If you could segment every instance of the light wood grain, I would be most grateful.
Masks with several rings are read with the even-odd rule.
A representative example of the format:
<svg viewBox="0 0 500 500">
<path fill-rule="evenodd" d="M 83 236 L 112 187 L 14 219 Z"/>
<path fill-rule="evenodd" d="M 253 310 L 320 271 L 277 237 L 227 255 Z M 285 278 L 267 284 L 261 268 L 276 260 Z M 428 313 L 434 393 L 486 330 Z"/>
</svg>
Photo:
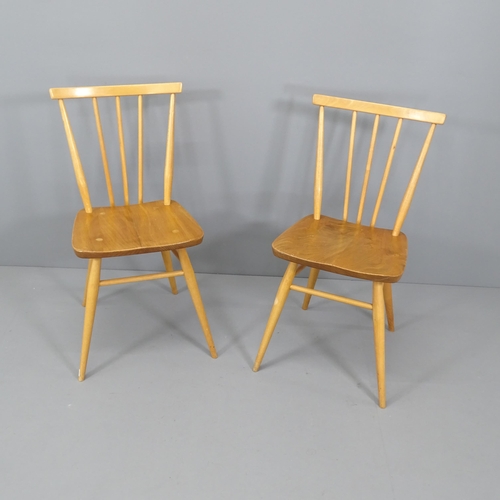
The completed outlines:
<svg viewBox="0 0 500 500">
<path fill-rule="evenodd" d="M 292 284 L 289 289 L 291 290 L 335 301 L 371 310 L 372 308 L 372 304 L 354 299 L 334 294 Z"/>
<path fill-rule="evenodd" d="M 383 291 L 384 293 L 384 299 L 387 319 L 388 325 L 388 329 L 393 332 L 395 331 L 394 320 L 393 300 L 392 295 L 392 285 L 389 283 L 384 283 Z"/>
<path fill-rule="evenodd" d="M 358 211 L 357 219 L 356 223 L 361 224 L 362 218 L 370 176 L 373 157 L 377 135 L 379 122 L 380 120 L 380 115 L 375 115 L 375 118 L 372 133 L 368 156 L 365 170 L 365 174 L 362 189 Z"/>
<path fill-rule="evenodd" d="M 108 279 L 100 281 L 100 286 L 108 286 L 138 282 L 160 279 L 169 278 L 174 278 L 177 276 L 183 276 L 185 272 L 181 271 L 171 271 L 173 272 L 152 273 L 135 276 L 130 276 L 119 278 Z"/>
<path fill-rule="evenodd" d="M 392 235 L 397 236 L 400 232 L 410 207 L 414 194 L 420 175 L 435 129 L 435 124 L 432 124 L 429 130 L 422 149 L 414 169 L 409 183 L 400 206 L 397 216 Z"/>
<path fill-rule="evenodd" d="M 376 103 L 323 95 L 315 94 L 313 97 L 313 104 L 320 106 L 333 107 L 341 109 L 393 117 L 437 124 L 443 124 L 446 118 L 446 114 L 415 109 Z"/>
<path fill-rule="evenodd" d="M 92 207 L 88 187 L 85 176 L 80 157 L 72 130 L 64 103 L 61 99 L 59 102 L 63 123 L 67 138 L 77 183 L 84 207 L 85 211 L 88 213 L 92 213 Z"/>
<path fill-rule="evenodd" d="M 109 169 L 109 165 L 107 155 L 104 137 L 100 116 L 97 98 L 92 98 L 97 131 L 98 133 L 99 143 L 103 165 L 103 169 L 104 171 L 110 206 L 114 206 L 115 204 L 111 178 Z"/>
<path fill-rule="evenodd" d="M 297 264 L 290 262 L 284 275 L 277 292 L 266 327 L 253 368 L 254 372 L 258 371 L 277 323 L 289 293 L 291 285 L 296 274 Z"/>
<path fill-rule="evenodd" d="M 309 278 L 308 279 L 307 288 L 312 289 L 314 289 L 320 270 L 313 267 L 310 270 Z M 311 297 L 311 293 L 306 293 L 304 297 L 302 308 L 302 309 L 307 310 L 310 302 Z"/>
<path fill-rule="evenodd" d="M 347 221 L 348 217 L 350 196 L 351 185 L 352 169 L 354 152 L 355 140 L 356 127 L 357 119 L 357 113 L 355 110 L 352 114 L 352 118 L 351 127 L 349 147 L 348 160 L 346 176 L 345 194 L 344 201 L 344 209 L 343 220 Z"/>
<path fill-rule="evenodd" d="M 374 338 L 378 391 L 379 405 L 382 409 L 386 407 L 385 369 L 385 321 L 384 306 L 383 283 L 373 282 L 373 312 Z"/>
<path fill-rule="evenodd" d="M 313 216 L 309 215 L 299 221 L 283 233 L 274 241 L 272 246 L 274 254 L 278 257 L 290 261 L 343 275 L 372 281 L 395 282 L 399 280 L 403 273 L 405 267 L 407 255 L 407 238 L 402 232 L 398 237 L 394 237 L 391 230 L 370 227 L 343 221 L 322 215 L 319 221 L 314 220 Z"/>
<path fill-rule="evenodd" d="M 96 97 L 135 96 L 142 95 L 167 94 L 182 93 L 182 83 L 177 82 L 175 83 L 137 84 L 83 87 L 52 88 L 49 90 L 51 99 L 89 98 Z"/>
<path fill-rule="evenodd" d="M 139 94 L 138 99 L 138 202 L 139 204 L 143 203 L 143 96 Z"/>
<path fill-rule="evenodd" d="M 258 370 L 290 289 L 304 294 L 303 308 L 307 309 L 312 295 L 373 310 L 373 319 L 379 402 L 382 408 L 386 406 L 385 383 L 385 313 L 389 330 L 394 331 L 394 316 L 391 284 L 398 281 L 404 273 L 407 256 L 407 240 L 401 229 L 411 203 L 436 125 L 444 123 L 446 114 L 316 94 L 313 98 L 313 104 L 319 106 L 318 136 L 314 193 L 314 213 L 298 221 L 276 238 L 272 246 L 274 255 L 289 262 L 269 318 L 254 366 L 254 371 Z M 335 108 L 352 113 L 349 138 L 343 214 L 343 221 L 321 214 L 321 200 L 323 193 L 325 108 Z M 392 229 L 375 227 L 387 185 L 404 120 L 429 123 L 430 127 L 412 173 Z M 358 115 L 364 113 L 375 114 L 358 209 L 356 224 L 348 221 L 355 152 Z M 378 134 L 382 119 L 390 121 L 397 118 L 397 123 L 380 184 L 371 220 L 370 226 L 362 225 L 362 219 L 367 199 Z M 373 304 L 315 289 L 319 269 L 330 272 L 373 282 Z M 307 287 L 292 284 L 297 266 L 311 268 Z"/>
<path fill-rule="evenodd" d="M 179 248 L 177 251 L 181 266 L 185 276 L 187 286 L 192 298 L 193 303 L 201 325 L 212 358 L 217 358 L 217 354 L 211 333 L 204 306 L 202 301 L 194 271 L 191 264 L 188 254 L 185 248 Z"/>
<path fill-rule="evenodd" d="M 171 199 L 174 159 L 175 95 L 183 90 L 181 83 L 127 85 L 92 87 L 55 88 L 50 90 L 51 99 L 58 99 L 77 182 L 84 206 L 75 219 L 73 230 L 73 248 L 77 256 L 89 259 L 89 263 L 83 301 L 85 313 L 79 380 L 84 380 L 99 287 L 167 278 L 170 282 L 173 294 L 178 294 L 175 278 L 184 275 L 212 357 L 217 356 L 195 275 L 185 248 L 201 244 L 204 232 L 191 215 L 178 203 Z M 109 206 L 93 208 L 84 171 L 65 105 L 64 99 L 88 98 L 92 101 L 99 148 L 102 160 L 109 200 Z M 166 94 L 170 101 L 166 139 L 166 154 L 163 175 L 164 195 L 161 200 L 144 202 L 144 148 L 145 134 L 144 97 L 153 94 Z M 111 173 L 97 98 L 115 97 L 116 119 L 124 199 L 124 205 L 116 206 L 111 179 Z M 142 254 L 160 251 L 167 272 L 100 280 L 101 259 L 118 256 Z M 124 115 L 129 107 L 122 105 L 121 98 L 130 99 L 132 95 L 137 97 L 137 172 L 138 178 L 137 205 L 130 202 L 124 126 Z M 180 260 L 182 270 L 174 271 L 170 251 Z"/>
<path fill-rule="evenodd" d="M 136 205 L 95 208 L 91 214 L 87 214 L 83 210 L 78 213 L 74 223 L 73 234 L 73 248 L 77 256 L 84 258 L 99 258 L 157 252 L 178 248 L 195 246 L 203 241 L 203 231 L 196 221 L 181 205 L 174 201 L 168 206 L 164 205 L 162 201 L 155 201 Z"/>
<path fill-rule="evenodd" d="M 173 180 L 174 145 L 175 98 L 175 94 L 172 94 L 170 100 L 170 104 L 166 150 L 164 177 L 164 204 L 168 206 L 171 202 L 171 195 Z"/>
<path fill-rule="evenodd" d="M 91 267 L 91 260 L 89 260 L 88 263 L 84 292 L 82 303 L 82 306 L 85 307 L 86 305 L 86 299 L 87 297 L 89 280 Z"/>
<path fill-rule="evenodd" d="M 116 109 L 118 129 L 118 133 L 120 154 L 121 161 L 122 179 L 124 195 L 124 201 L 125 205 L 129 205 L 129 197 L 128 180 L 125 147 L 122 118 L 120 97 L 116 95 Z"/>
<path fill-rule="evenodd" d="M 382 200 L 384 195 L 387 182 L 391 168 L 395 152 L 399 138 L 403 120 L 400 118 L 397 123 L 391 146 L 385 168 L 373 213 L 371 222 L 370 226 L 375 226 Z"/>
<path fill-rule="evenodd" d="M 169 272 L 174 272 L 172 260 L 170 253 L 170 251 L 163 251 L 161 252 L 166 271 Z M 169 282 L 171 287 L 172 292 L 175 296 L 178 292 L 175 277 L 173 276 L 169 278 Z"/>
<path fill-rule="evenodd" d="M 323 188 L 323 166 L 324 144 L 324 109 L 321 105 L 319 109 L 318 130 L 317 153 L 314 187 L 314 217 L 317 221 L 321 215 L 322 196 Z"/>
<path fill-rule="evenodd" d="M 89 264 L 89 277 L 86 298 L 86 302 L 84 320 L 80 366 L 78 376 L 79 381 L 83 381 L 85 379 L 86 369 L 92 334 L 96 307 L 99 289 L 101 263 L 101 259 L 92 259 Z"/>
</svg>

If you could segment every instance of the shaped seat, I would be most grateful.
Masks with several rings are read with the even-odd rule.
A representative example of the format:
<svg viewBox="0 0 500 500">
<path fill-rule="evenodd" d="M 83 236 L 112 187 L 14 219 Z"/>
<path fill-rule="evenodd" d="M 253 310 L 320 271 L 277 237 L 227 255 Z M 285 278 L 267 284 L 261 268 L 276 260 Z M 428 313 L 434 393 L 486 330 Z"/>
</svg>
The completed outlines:
<svg viewBox="0 0 500 500">
<path fill-rule="evenodd" d="M 407 254 L 407 237 L 402 233 L 395 237 L 390 230 L 356 224 L 324 216 L 317 221 L 312 214 L 299 221 L 279 236 L 272 244 L 273 253 L 279 258 L 305 266 L 313 266 L 318 269 L 355 278 L 390 283 L 397 282 L 402 275 L 405 267 Z"/>
<path fill-rule="evenodd" d="M 303 309 L 307 309 L 312 295 L 364 308 L 373 311 L 374 338 L 379 405 L 383 409 L 386 405 L 385 374 L 385 319 L 386 315 L 389 330 L 394 331 L 394 322 L 391 284 L 397 282 L 403 275 L 407 258 L 407 237 L 400 231 L 409 209 L 417 184 L 436 126 L 444 123 L 446 115 L 438 113 L 318 94 L 313 96 L 313 104 L 319 107 L 318 134 L 314 191 L 314 213 L 303 218 L 280 235 L 272 245 L 274 255 L 289 262 L 275 298 L 254 365 L 253 370 L 258 371 L 289 293 L 293 291 L 304 293 Z M 389 229 L 376 226 L 377 220 L 400 138 L 403 122 L 429 125 L 428 129 L 403 193 L 393 228 Z M 339 132 L 337 136 L 349 138 L 345 148 L 347 155 L 347 165 L 342 220 L 323 215 L 322 207 L 325 136 L 325 110 L 329 108 L 336 111 L 335 125 L 337 130 L 350 123 L 350 129 L 347 133 Z M 320 270 L 372 282 L 374 300 L 370 303 L 314 289 Z M 356 218 L 349 222 L 353 173 L 358 115 L 362 117 L 364 126 L 373 116 L 373 122 Z M 371 177 L 380 122 L 384 119 L 384 128 L 386 132 L 395 118 L 396 122 L 385 165 L 381 165 L 381 173 L 370 223 L 365 225 L 362 221 Z M 311 268 L 307 286 L 300 286 L 293 283 L 296 275 L 305 268 Z M 418 135 L 408 134 L 412 139 Z"/>
<path fill-rule="evenodd" d="M 85 377 L 97 301 L 100 286 L 104 286 L 164 278 L 169 279 L 173 294 L 177 294 L 176 277 L 184 276 L 212 358 L 218 357 L 216 351 L 196 279 L 186 248 L 200 244 L 203 239 L 203 231 L 193 217 L 178 203 L 171 199 L 174 159 L 175 96 L 182 91 L 182 83 L 162 83 L 155 84 L 60 88 L 49 89 L 51 98 L 58 100 L 77 182 L 84 207 L 76 216 L 73 229 L 72 243 L 75 254 L 81 258 L 89 259 L 87 277 L 83 302 L 85 309 L 81 357 L 78 377 L 81 382 Z M 168 96 L 169 104 L 166 138 L 166 152 L 163 171 L 163 199 L 145 202 L 143 194 L 144 188 L 144 97 L 153 95 Z M 100 152 L 109 205 L 93 207 L 82 162 L 65 103 L 67 99 L 91 99 L 97 133 L 96 150 Z M 142 254 L 160 251 L 166 271 L 162 272 L 104 280 L 100 276 L 102 258 Z M 123 189 L 123 205 L 118 205 L 115 198 L 103 124 L 99 103 L 110 98 L 115 104 L 121 177 Z M 122 113 L 122 100 L 137 99 L 137 203 L 131 203 L 130 199 L 125 134 Z M 174 270 L 171 252 L 179 259 L 181 270 Z"/>
<path fill-rule="evenodd" d="M 115 207 L 95 207 L 92 213 L 86 213 L 83 209 L 78 213 L 74 222 L 73 237 L 73 248 L 77 256 L 83 258 L 102 258 L 174 250 L 180 248 L 186 248 L 200 244 L 204 238 L 203 230 L 195 220 L 179 203 L 172 201 L 170 205 L 165 205 L 163 201 L 156 201 L 140 204 Z"/>
</svg>

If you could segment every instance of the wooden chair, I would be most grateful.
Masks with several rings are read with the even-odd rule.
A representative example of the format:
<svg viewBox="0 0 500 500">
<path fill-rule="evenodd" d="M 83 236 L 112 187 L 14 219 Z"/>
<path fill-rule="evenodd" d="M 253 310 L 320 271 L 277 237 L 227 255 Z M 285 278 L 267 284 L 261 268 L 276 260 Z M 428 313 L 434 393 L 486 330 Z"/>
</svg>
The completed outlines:
<svg viewBox="0 0 500 500">
<path fill-rule="evenodd" d="M 307 309 L 312 295 L 368 309 L 373 311 L 374 337 L 379 404 L 382 409 L 386 406 L 385 383 L 385 308 L 389 330 L 394 331 L 394 321 L 391 284 L 400 280 L 405 267 L 407 255 L 407 239 L 401 229 L 409 208 L 436 125 L 443 124 L 446 118 L 444 114 L 315 94 L 312 102 L 319 107 L 317 154 L 314 189 L 314 213 L 297 222 L 278 237 L 272 244 L 273 253 L 289 263 L 278 290 L 255 362 L 253 370 L 258 371 L 281 312 L 290 290 L 304 293 L 303 309 Z M 347 112 L 351 114 L 349 140 L 347 151 L 347 170 L 342 219 L 335 219 L 321 214 L 323 183 L 323 165 L 325 134 L 325 108 L 338 108 L 339 118 Z M 403 122 L 408 120 L 430 124 L 397 214 L 392 230 L 375 227 Z M 358 117 L 361 113 L 374 115 L 373 125 L 357 214 L 354 223 L 348 220 L 356 128 Z M 395 130 L 381 178 L 370 224 L 363 225 L 362 220 L 378 131 L 381 117 L 396 118 Z M 316 290 L 315 285 L 320 270 L 326 271 L 373 282 L 373 304 Z M 292 284 L 295 276 L 306 267 L 311 268 L 307 287 Z M 394 120 L 383 118 L 384 122 Z"/>
<path fill-rule="evenodd" d="M 206 339 L 211 356 L 217 358 L 216 351 L 193 269 L 186 248 L 200 244 L 203 238 L 203 230 L 183 207 L 171 198 L 174 162 L 174 136 L 175 96 L 182 91 L 182 83 L 161 83 L 155 84 L 63 88 L 50 89 L 50 98 L 58 100 L 78 186 L 84 207 L 77 215 L 74 224 L 72 242 L 74 251 L 78 257 L 89 259 L 87 277 L 83 302 L 85 309 L 81 358 L 78 379 L 84 381 L 98 295 L 100 286 L 119 284 L 164 278 L 168 278 L 173 294 L 177 294 L 175 277 L 184 276 Z M 163 200 L 144 202 L 143 197 L 144 143 L 144 113 L 143 97 L 158 94 L 168 95 L 170 102 L 166 140 L 166 157 L 164 167 Z M 94 113 L 98 139 L 109 200 L 109 206 L 99 207 L 92 206 L 83 166 L 69 118 L 64 99 L 91 99 Z M 123 189 L 123 205 L 119 206 L 115 201 L 98 100 L 100 98 L 114 98 L 115 102 Z M 149 253 L 160 252 L 167 272 L 104 280 L 100 279 L 101 262 L 103 258 Z M 130 203 L 121 97 L 137 97 L 138 120 L 137 124 L 138 136 L 137 149 L 138 191 L 136 204 Z M 182 270 L 174 270 L 170 252 L 178 258 Z"/>
</svg>

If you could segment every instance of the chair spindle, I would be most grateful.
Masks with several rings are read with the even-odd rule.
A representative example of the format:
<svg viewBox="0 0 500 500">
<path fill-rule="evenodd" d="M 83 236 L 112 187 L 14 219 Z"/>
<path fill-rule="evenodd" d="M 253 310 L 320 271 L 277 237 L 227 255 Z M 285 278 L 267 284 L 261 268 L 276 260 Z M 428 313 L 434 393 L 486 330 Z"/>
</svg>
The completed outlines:
<svg viewBox="0 0 500 500">
<path fill-rule="evenodd" d="M 399 137 L 402 125 L 403 119 L 399 118 L 397 123 L 396 128 L 386 164 L 378 195 L 373 214 L 371 222 L 371 226 L 374 227 L 377 219 L 380 207 L 385 190 L 386 185 L 387 181 L 389 175 L 393 160 L 395 151 Z"/>
<path fill-rule="evenodd" d="M 74 136 L 71 127 L 63 99 L 59 99 L 59 103 L 64 127 L 68 141 L 69 147 L 77 183 L 84 207 L 86 213 L 92 213 L 92 207 L 87 184 L 84 172 Z"/>
<path fill-rule="evenodd" d="M 120 101 L 120 97 L 116 95 L 116 108 L 118 128 L 119 141 L 121 161 L 124 196 L 124 204 L 129 206 L 129 197 L 128 182 L 126 162 L 126 156 L 125 149 L 123 128 L 121 108 Z"/>
<path fill-rule="evenodd" d="M 352 169 L 353 158 L 356 128 L 357 112 L 353 110 L 350 138 L 346 179 L 345 197 L 344 204 L 344 209 L 343 220 L 347 222 L 349 206 L 350 189 Z"/>
<path fill-rule="evenodd" d="M 323 168 L 324 146 L 324 106 L 319 106 L 318 131 L 317 153 L 314 188 L 314 219 L 319 221 L 321 213 L 323 182 Z"/>
<path fill-rule="evenodd" d="M 368 185 L 370 176 L 374 150 L 380 117 L 377 113 L 375 116 L 370 145 L 367 161 L 361 196 L 360 201 L 357 218 L 357 224 L 361 223 Z"/>
<path fill-rule="evenodd" d="M 436 123 L 432 123 L 430 127 L 411 177 L 398 212 L 392 235 L 394 236 L 398 236 L 400 232 L 410 206 L 426 156 L 436 127 Z"/>
<path fill-rule="evenodd" d="M 99 141 L 102 160 L 109 200 L 110 202 L 110 206 L 115 206 L 114 197 L 111 179 L 104 138 L 100 116 L 97 98 L 93 97 L 92 99 Z"/>
<path fill-rule="evenodd" d="M 140 205 L 143 201 L 143 96 L 139 94 L 138 99 L 138 202 Z"/>
<path fill-rule="evenodd" d="M 164 205 L 170 205 L 173 179 L 174 144 L 174 130 L 175 108 L 175 94 L 171 94 L 170 99 L 170 105 L 168 123 L 167 140 L 165 164 L 164 183 Z"/>
</svg>

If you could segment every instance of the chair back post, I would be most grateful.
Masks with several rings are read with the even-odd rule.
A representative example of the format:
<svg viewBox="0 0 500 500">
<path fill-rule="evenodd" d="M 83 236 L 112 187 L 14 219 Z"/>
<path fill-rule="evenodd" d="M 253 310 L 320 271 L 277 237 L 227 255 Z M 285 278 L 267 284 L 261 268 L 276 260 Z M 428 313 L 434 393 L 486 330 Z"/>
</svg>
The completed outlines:
<svg viewBox="0 0 500 500">
<path fill-rule="evenodd" d="M 115 202 L 102 125 L 99 111 L 98 98 L 115 98 L 117 124 L 122 178 L 123 182 L 124 205 L 129 205 L 129 187 L 127 171 L 126 153 L 121 104 L 121 97 L 133 96 L 138 98 L 138 156 L 137 160 L 138 178 L 138 204 L 143 203 L 143 184 L 144 156 L 143 135 L 144 131 L 143 108 L 143 95 L 170 95 L 170 107 L 169 111 L 164 178 L 164 204 L 170 206 L 174 164 L 174 133 L 175 111 L 175 94 L 182 92 L 182 83 L 177 82 L 173 83 L 164 83 L 79 87 L 55 88 L 49 89 L 51 98 L 59 101 L 64 126 L 68 142 L 77 182 L 86 212 L 91 213 L 92 209 L 89 192 L 75 138 L 71 128 L 67 111 L 64 104 L 64 99 L 77 99 L 92 98 L 93 107 L 110 206 L 115 206 Z"/>
<path fill-rule="evenodd" d="M 361 223 L 366 197 L 370 175 L 374 151 L 378 129 L 380 117 L 378 113 L 375 117 L 370 145 L 365 171 L 360 201 L 358 211 L 357 219 L 356 223 L 359 224 Z"/>
<path fill-rule="evenodd" d="M 357 118 L 358 113 L 367 113 L 375 116 L 362 188 L 356 223 L 361 224 L 367 193 L 379 124 L 380 116 L 389 117 L 398 119 L 379 189 L 370 225 L 374 227 L 376 222 L 394 157 L 395 150 L 399 140 L 403 119 L 431 124 L 401 203 L 392 232 L 393 236 L 399 235 L 410 206 L 429 147 L 432 140 L 436 125 L 442 125 L 446 119 L 446 115 L 441 113 L 389 105 L 316 94 L 313 97 L 313 104 L 320 106 L 320 108 L 327 107 L 350 111 L 352 112 L 351 128 L 347 164 L 344 204 L 343 220 L 347 221 L 348 215 Z M 318 155 L 314 198 L 315 202 L 315 209 L 314 218 L 319 220 L 319 213 L 321 205 L 321 194 L 323 174 L 323 139 L 324 117 L 320 114 L 320 121 L 321 137 L 318 137 Z M 321 156 L 319 150 L 320 140 L 321 142 Z M 321 168 L 317 168 L 320 163 Z M 319 196 L 319 204 L 317 200 Z"/>
<path fill-rule="evenodd" d="M 319 221 L 321 214 L 323 184 L 323 169 L 324 147 L 324 106 L 319 106 L 318 131 L 318 135 L 317 148 L 316 163 L 314 187 L 314 219 Z"/>
<path fill-rule="evenodd" d="M 139 94 L 138 99 L 138 202 L 139 204 L 143 203 L 143 96 Z"/>
<path fill-rule="evenodd" d="M 435 130 L 436 124 L 432 123 L 427 134 L 424 144 L 417 161 L 399 209 L 393 231 L 393 236 L 398 236 L 400 232 L 405 219 L 411 204 L 424 162 Z"/>
<path fill-rule="evenodd" d="M 171 94 L 170 99 L 170 105 L 168 123 L 167 139 L 165 161 L 164 184 L 164 205 L 170 205 L 171 201 L 171 195 L 173 180 L 174 147 L 174 135 L 175 113 L 175 94 Z"/>
<path fill-rule="evenodd" d="M 124 196 L 124 204 L 129 206 L 129 196 L 128 181 L 126 159 L 125 145 L 124 140 L 123 125 L 121 109 L 120 95 L 115 96 L 118 133 L 119 144 L 121 163 L 122 176 Z"/>
<path fill-rule="evenodd" d="M 385 190 L 392 163 L 399 138 L 400 133 L 403 119 L 399 117 L 396 127 L 388 157 L 384 171 L 377 198 L 372 216 L 371 227 L 374 227 L 377 219 L 380 207 Z"/>
<path fill-rule="evenodd" d="M 68 116 L 63 99 L 58 99 L 63 122 L 64 127 L 67 138 L 76 179 L 78 187 L 82 200 L 84 206 L 85 212 L 90 213 L 92 212 L 92 207 L 87 183 L 74 136 L 71 128 Z"/>
<path fill-rule="evenodd" d="M 106 150 L 99 110 L 97 99 L 96 97 L 92 97 L 94 112 L 96 123 L 102 160 L 109 200 L 110 202 L 110 206 L 115 206 L 114 196 L 113 191 Z"/>
<path fill-rule="evenodd" d="M 347 167 L 345 192 L 344 199 L 344 205 L 343 220 L 347 222 L 348 216 L 349 204 L 350 192 L 350 188 L 352 173 L 352 169 L 354 149 L 356 128 L 357 116 L 357 112 L 355 109 L 352 114 L 350 140 L 349 146 Z"/>
</svg>

